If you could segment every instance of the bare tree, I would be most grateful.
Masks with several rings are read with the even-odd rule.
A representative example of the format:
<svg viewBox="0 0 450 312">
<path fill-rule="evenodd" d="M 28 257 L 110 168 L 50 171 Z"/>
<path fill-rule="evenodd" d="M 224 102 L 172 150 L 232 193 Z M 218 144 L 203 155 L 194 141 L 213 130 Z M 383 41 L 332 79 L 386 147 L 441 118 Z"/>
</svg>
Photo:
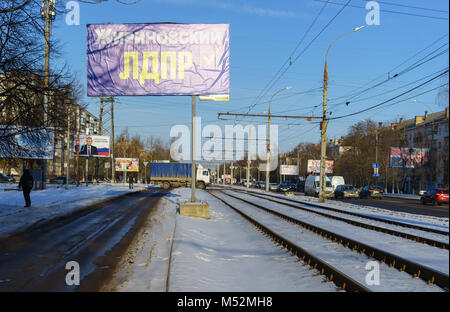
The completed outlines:
<svg viewBox="0 0 450 312">
<path fill-rule="evenodd" d="M 27 155 L 30 151 L 27 146 L 16 140 L 20 134 L 22 140 L 39 145 L 39 140 L 46 140 L 55 127 L 64 127 L 66 120 L 67 108 L 62 98 L 76 98 L 74 83 L 65 67 L 51 70 L 49 74 L 49 82 L 48 87 L 44 87 L 44 58 L 45 54 L 43 28 L 41 24 L 41 2 L 36 0 L 24 1 L 7 0 L 1 4 L 0 17 L 0 157 L 12 158 L 21 155 Z M 43 98 L 46 94 L 50 100 L 46 111 L 44 111 Z M 55 46 L 55 42 L 51 42 L 51 46 Z"/>
</svg>

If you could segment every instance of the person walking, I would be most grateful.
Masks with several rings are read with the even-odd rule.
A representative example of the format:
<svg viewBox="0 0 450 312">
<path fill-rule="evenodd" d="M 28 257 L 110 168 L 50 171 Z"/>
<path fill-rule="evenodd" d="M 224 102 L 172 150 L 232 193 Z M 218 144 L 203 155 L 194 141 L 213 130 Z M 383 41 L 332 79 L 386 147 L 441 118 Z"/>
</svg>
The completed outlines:
<svg viewBox="0 0 450 312">
<path fill-rule="evenodd" d="M 23 174 L 20 179 L 19 185 L 19 189 L 22 188 L 23 193 L 26 205 L 23 207 L 30 207 L 31 205 L 30 193 L 33 187 L 34 183 L 33 177 L 32 176 L 29 171 L 30 170 L 25 169 L 24 171 L 23 169 Z"/>
<path fill-rule="evenodd" d="M 129 189 L 133 189 L 134 177 L 130 174 L 128 178 L 129 185 Z"/>
</svg>

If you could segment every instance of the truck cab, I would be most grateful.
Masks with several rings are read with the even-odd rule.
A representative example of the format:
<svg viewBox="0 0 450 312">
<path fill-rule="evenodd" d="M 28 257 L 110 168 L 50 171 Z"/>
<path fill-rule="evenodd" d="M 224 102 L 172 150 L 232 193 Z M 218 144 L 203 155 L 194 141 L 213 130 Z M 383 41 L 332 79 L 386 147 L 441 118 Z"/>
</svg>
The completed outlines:
<svg viewBox="0 0 450 312">
<path fill-rule="evenodd" d="M 196 179 L 197 183 L 196 184 L 199 188 L 203 189 L 207 187 L 206 186 L 210 185 L 211 181 L 211 175 L 209 170 L 198 164 L 196 174 Z"/>
</svg>

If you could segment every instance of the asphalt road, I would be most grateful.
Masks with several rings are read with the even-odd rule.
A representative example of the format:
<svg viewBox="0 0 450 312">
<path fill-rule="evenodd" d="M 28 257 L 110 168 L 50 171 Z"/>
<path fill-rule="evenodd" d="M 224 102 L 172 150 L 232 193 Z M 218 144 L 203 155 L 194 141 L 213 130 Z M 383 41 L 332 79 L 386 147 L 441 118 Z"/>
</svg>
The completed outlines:
<svg viewBox="0 0 450 312">
<path fill-rule="evenodd" d="M 348 199 L 340 200 L 338 201 L 350 202 L 354 204 L 358 204 L 380 208 L 399 212 L 403 212 L 422 215 L 440 217 L 449 217 L 449 205 L 447 204 L 438 205 L 434 206 L 430 204 L 422 205 L 419 200 L 405 199 L 401 199 L 389 197 L 384 196 L 382 200 L 376 199 Z"/>
<path fill-rule="evenodd" d="M 97 291 L 102 283 L 110 277 L 116 263 L 120 256 L 128 246 L 163 193 L 159 191 L 149 190 L 127 195 L 108 204 L 89 208 L 86 213 L 81 213 L 77 216 L 64 219 L 59 219 L 44 226 L 18 235 L 5 241 L 0 241 L 0 291 Z M 66 281 L 66 276 L 73 268 L 66 269 L 66 264 L 71 261 L 78 262 L 80 269 L 80 285 L 67 286 Z"/>
</svg>

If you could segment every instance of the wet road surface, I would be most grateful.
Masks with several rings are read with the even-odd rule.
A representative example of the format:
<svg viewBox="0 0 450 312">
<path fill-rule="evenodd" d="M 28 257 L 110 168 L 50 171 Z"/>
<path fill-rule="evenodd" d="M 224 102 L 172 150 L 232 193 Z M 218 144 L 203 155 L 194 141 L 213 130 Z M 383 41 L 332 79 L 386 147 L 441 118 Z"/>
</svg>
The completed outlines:
<svg viewBox="0 0 450 312">
<path fill-rule="evenodd" d="M 117 261 L 133 239 L 139 228 L 156 205 L 157 200 L 166 192 L 151 190 L 130 194 L 105 205 L 88 209 L 87 213 L 66 219 L 59 219 L 54 222 L 21 234 L 0 243 L 0 291 L 94 291 L 99 289 L 103 282 L 109 278 Z M 74 267 L 66 268 L 66 264 L 71 261 L 76 261 L 80 268 L 80 285 L 66 285 L 66 276 Z"/>
</svg>

